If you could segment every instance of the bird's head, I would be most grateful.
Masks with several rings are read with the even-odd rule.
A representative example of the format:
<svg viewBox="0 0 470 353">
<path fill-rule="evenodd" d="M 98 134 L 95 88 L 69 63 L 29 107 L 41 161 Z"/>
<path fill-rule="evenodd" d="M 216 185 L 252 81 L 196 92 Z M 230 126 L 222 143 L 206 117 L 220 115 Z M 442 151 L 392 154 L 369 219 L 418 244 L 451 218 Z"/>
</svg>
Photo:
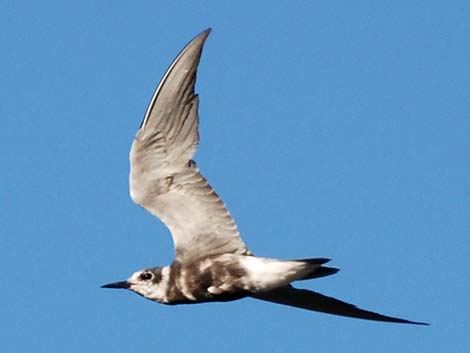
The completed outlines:
<svg viewBox="0 0 470 353">
<path fill-rule="evenodd" d="M 103 285 L 101 288 L 109 288 L 128 289 L 148 299 L 164 303 L 165 302 L 168 279 L 169 267 L 157 267 L 155 268 L 145 269 L 136 272 L 129 278 L 125 281 L 116 282 Z"/>
</svg>

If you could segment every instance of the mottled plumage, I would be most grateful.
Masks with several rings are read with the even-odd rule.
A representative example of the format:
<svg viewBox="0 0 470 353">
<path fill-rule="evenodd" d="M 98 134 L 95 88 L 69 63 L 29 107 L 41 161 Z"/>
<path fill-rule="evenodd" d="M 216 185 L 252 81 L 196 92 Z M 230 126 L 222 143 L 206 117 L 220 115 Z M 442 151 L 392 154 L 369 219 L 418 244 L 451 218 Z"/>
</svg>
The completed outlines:
<svg viewBox="0 0 470 353">
<path fill-rule="evenodd" d="M 324 258 L 292 260 L 283 260 L 255 257 L 241 239 L 235 223 L 223 202 L 200 173 L 193 158 L 199 144 L 198 121 L 198 98 L 194 90 L 198 65 L 204 43 L 211 30 L 206 30 L 190 42 L 173 62 L 161 81 L 151 101 L 132 145 L 130 156 L 130 193 L 133 200 L 162 221 L 169 229 L 173 238 L 176 255 L 171 266 L 151 268 L 136 272 L 126 281 L 107 284 L 103 288 L 122 288 L 129 289 L 151 300 L 166 304 L 185 304 L 215 301 L 228 301 L 249 297 L 321 312 L 370 320 L 418 324 L 422 323 L 387 316 L 360 309 L 350 304 L 307 290 L 293 288 L 290 282 L 316 278 L 335 274 L 338 269 L 323 265 L 330 260 Z"/>
</svg>

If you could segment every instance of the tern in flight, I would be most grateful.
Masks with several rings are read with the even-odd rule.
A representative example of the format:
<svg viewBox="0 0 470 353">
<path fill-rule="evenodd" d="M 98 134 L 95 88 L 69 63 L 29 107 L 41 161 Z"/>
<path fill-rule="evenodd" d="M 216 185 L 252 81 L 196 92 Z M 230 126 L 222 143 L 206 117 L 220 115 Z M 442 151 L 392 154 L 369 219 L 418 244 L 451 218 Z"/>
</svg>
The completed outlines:
<svg viewBox="0 0 470 353">
<path fill-rule="evenodd" d="M 199 145 L 198 120 L 198 97 L 195 93 L 196 74 L 204 43 L 210 32 L 209 28 L 192 40 L 174 60 L 156 89 L 132 145 L 130 156 L 130 193 L 133 201 L 161 220 L 170 230 L 174 244 L 176 257 L 170 266 L 149 268 L 136 272 L 127 280 L 103 285 L 102 288 L 121 288 L 128 289 L 150 300 L 169 305 L 230 301 L 248 297 L 324 313 L 370 320 L 421 325 L 425 323 L 388 316 L 361 309 L 351 304 L 309 290 L 292 287 L 292 282 L 328 276 L 337 273 L 338 269 L 324 266 L 329 260 L 325 258 L 282 260 L 254 256 L 241 239 L 235 223 L 222 200 L 202 175 L 192 159 Z"/>
</svg>

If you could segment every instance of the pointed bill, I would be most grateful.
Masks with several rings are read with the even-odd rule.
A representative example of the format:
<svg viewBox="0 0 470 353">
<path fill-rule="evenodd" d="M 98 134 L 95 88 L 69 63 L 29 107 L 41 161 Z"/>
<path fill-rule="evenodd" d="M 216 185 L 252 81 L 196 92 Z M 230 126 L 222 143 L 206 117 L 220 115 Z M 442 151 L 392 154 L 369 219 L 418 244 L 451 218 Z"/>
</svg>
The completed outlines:
<svg viewBox="0 0 470 353">
<path fill-rule="evenodd" d="M 106 284 L 101 286 L 101 288 L 105 288 L 120 289 L 127 289 L 130 287 L 130 283 L 126 281 L 119 281 L 121 282 L 117 282 Z"/>
</svg>

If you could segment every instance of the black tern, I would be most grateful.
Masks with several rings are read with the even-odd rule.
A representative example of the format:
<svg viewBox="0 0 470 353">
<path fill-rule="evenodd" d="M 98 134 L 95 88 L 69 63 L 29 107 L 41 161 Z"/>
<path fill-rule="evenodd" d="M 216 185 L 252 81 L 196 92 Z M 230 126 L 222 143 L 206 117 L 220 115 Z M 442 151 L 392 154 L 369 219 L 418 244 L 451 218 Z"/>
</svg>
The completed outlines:
<svg viewBox="0 0 470 353">
<path fill-rule="evenodd" d="M 150 300 L 169 305 L 230 301 L 248 297 L 314 311 L 343 316 L 378 321 L 424 325 L 428 324 L 389 316 L 361 309 L 351 304 L 309 290 L 292 287 L 291 282 L 317 278 L 332 275 L 338 272 L 337 268 L 324 266 L 330 259 L 322 258 L 283 260 L 254 256 L 241 239 L 235 223 L 222 200 L 201 174 L 193 158 L 199 144 L 198 119 L 198 96 L 195 92 L 196 75 L 204 44 L 211 30 L 207 29 L 192 40 L 173 61 L 155 91 L 132 145 L 130 156 L 130 193 L 133 201 L 161 220 L 170 230 L 174 244 L 176 257 L 170 266 L 149 268 L 136 272 L 126 281 L 105 284 L 102 288 L 121 288 L 128 289 Z"/>
</svg>

